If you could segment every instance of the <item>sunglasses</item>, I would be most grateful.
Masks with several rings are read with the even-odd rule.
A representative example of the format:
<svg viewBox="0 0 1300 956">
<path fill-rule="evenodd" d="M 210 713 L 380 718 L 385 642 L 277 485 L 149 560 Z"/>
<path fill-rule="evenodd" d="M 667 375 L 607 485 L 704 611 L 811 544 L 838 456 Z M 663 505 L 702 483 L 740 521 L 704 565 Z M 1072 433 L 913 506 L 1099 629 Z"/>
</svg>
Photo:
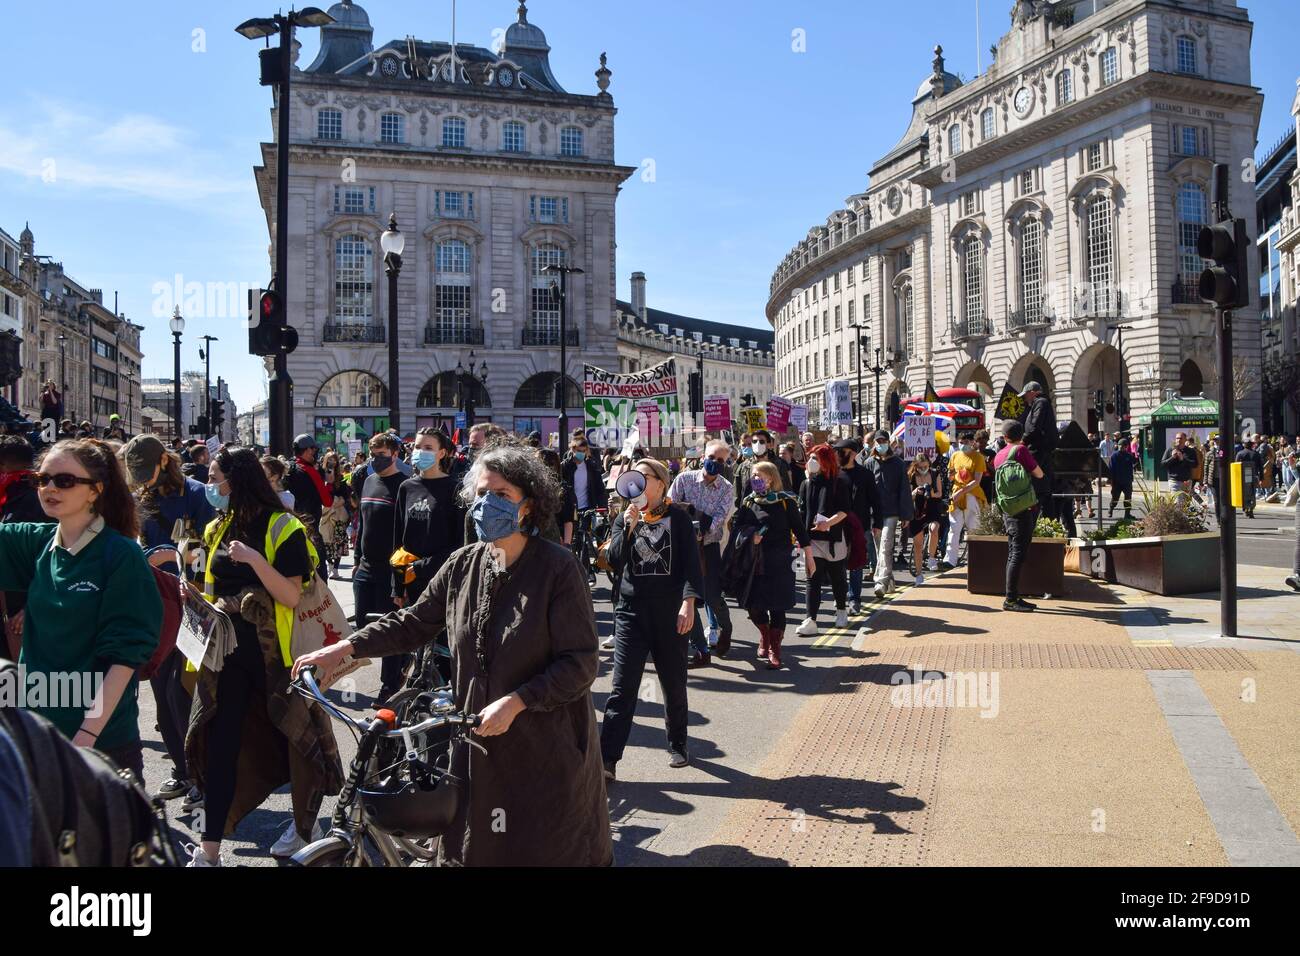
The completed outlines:
<svg viewBox="0 0 1300 956">
<path fill-rule="evenodd" d="M 58 490 L 69 490 L 79 484 L 94 485 L 98 483 L 95 479 L 79 477 L 68 473 L 61 473 L 52 475 L 45 473 L 35 473 L 31 478 L 31 483 L 38 488 L 43 488 L 52 483 Z"/>
</svg>

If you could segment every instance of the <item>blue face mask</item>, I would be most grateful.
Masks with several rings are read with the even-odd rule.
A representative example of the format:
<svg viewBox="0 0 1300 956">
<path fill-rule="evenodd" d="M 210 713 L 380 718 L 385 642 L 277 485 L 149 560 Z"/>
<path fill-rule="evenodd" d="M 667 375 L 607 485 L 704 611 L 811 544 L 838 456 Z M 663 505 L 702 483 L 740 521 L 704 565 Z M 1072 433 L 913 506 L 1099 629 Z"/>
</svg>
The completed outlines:
<svg viewBox="0 0 1300 956">
<path fill-rule="evenodd" d="M 585 460 L 586 453 L 582 451 L 574 451 L 572 456 L 574 460 L 581 463 Z"/>
<path fill-rule="evenodd" d="M 477 497 L 470 509 L 470 515 L 474 523 L 480 541 L 492 542 L 506 537 L 520 530 L 519 521 L 519 504 L 494 494 L 484 494 Z"/>
<path fill-rule="evenodd" d="M 422 472 L 432 467 L 437 463 L 438 455 L 437 451 L 426 449 L 419 449 L 414 452 L 412 456 L 412 464 L 415 469 Z"/>
<path fill-rule="evenodd" d="M 205 485 L 205 493 L 207 500 L 215 509 L 223 511 L 228 509 L 230 498 L 228 494 L 220 494 L 220 490 L 221 483 Z"/>
<path fill-rule="evenodd" d="M 752 447 L 748 446 L 744 446 L 742 449 L 742 456 L 748 458 L 754 456 L 754 451 Z"/>
<path fill-rule="evenodd" d="M 705 473 L 711 476 L 715 476 L 721 473 L 722 467 L 716 459 L 712 458 L 707 458 L 704 463 L 703 468 Z"/>
</svg>

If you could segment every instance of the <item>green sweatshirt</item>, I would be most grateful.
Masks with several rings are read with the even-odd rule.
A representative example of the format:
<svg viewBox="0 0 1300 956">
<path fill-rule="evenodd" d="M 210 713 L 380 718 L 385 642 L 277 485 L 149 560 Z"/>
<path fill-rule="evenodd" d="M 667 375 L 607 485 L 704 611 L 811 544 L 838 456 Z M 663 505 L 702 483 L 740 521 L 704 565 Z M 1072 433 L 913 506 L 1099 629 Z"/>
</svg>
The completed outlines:
<svg viewBox="0 0 1300 956">
<path fill-rule="evenodd" d="M 162 604 L 153 575 L 138 544 L 106 527 L 77 554 L 52 545 L 57 524 L 14 523 L 0 526 L 0 590 L 26 590 L 27 596 L 21 662 L 26 666 L 29 709 L 47 718 L 71 739 L 81 725 L 92 698 L 111 665 L 122 664 L 135 669 L 149 660 L 157 645 L 162 624 Z M 95 743 L 100 749 L 121 747 L 138 739 L 138 680 L 133 677 Z M 33 701 L 33 675 L 76 674 L 79 688 L 91 687 L 91 698 L 74 701 L 82 706 L 48 706 L 68 700 Z M 93 684 L 81 676 L 87 673 L 100 675 Z M 47 686 L 53 690 L 60 682 L 50 679 Z"/>
</svg>

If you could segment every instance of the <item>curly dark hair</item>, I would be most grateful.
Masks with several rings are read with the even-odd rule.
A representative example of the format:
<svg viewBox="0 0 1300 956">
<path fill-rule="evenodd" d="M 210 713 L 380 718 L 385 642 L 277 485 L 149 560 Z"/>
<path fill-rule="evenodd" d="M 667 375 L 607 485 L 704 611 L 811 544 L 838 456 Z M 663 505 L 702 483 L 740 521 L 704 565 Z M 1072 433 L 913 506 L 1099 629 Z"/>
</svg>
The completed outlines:
<svg viewBox="0 0 1300 956">
<path fill-rule="evenodd" d="M 477 499 L 477 484 L 484 470 L 491 471 L 521 491 L 529 506 L 528 512 L 522 520 L 521 528 L 526 534 L 541 530 L 559 513 L 562 497 L 560 481 L 538 454 L 536 448 L 517 438 L 501 438 L 489 444 L 477 457 L 462 482 L 460 496 L 467 508 Z"/>
</svg>

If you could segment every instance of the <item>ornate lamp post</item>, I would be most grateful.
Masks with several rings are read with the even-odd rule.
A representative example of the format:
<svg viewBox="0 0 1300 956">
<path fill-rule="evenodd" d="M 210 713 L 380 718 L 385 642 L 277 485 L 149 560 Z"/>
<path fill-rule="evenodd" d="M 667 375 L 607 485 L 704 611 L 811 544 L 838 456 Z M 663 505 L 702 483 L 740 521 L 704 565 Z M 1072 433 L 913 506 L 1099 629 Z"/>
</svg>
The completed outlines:
<svg viewBox="0 0 1300 956">
<path fill-rule="evenodd" d="M 170 328 L 174 338 L 174 378 L 173 399 L 174 403 L 173 414 L 174 428 L 177 440 L 183 440 L 181 405 L 181 340 L 185 325 L 185 321 L 181 314 L 179 306 L 176 306 L 170 322 Z"/>
<path fill-rule="evenodd" d="M 394 214 L 390 215 L 388 228 L 380 237 L 381 249 L 384 253 L 385 270 L 388 280 L 388 381 L 390 426 L 401 435 L 400 418 L 401 414 L 399 377 L 397 292 L 398 278 L 402 265 L 402 254 L 404 250 L 405 238 L 398 228 Z"/>
</svg>

